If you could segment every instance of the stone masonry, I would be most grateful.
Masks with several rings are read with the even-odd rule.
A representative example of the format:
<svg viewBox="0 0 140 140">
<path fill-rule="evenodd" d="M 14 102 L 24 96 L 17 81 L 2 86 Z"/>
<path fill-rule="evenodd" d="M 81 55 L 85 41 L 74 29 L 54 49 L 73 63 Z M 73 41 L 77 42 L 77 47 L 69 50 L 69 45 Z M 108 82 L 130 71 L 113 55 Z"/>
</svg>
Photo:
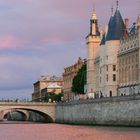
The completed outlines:
<svg viewBox="0 0 140 140">
<path fill-rule="evenodd" d="M 136 96 L 117 97 L 98 99 L 90 100 L 86 100 L 68 103 L 62 103 L 57 104 L 56 111 L 56 122 L 62 123 L 79 124 L 101 125 L 113 125 L 132 126 L 140 126 L 140 95 Z"/>
</svg>

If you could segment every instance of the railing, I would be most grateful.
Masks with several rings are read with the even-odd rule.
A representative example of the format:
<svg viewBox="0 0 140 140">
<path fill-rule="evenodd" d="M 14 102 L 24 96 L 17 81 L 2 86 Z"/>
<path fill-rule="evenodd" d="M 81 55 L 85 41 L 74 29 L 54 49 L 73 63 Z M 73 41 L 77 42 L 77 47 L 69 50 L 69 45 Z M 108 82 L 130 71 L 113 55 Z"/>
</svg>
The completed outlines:
<svg viewBox="0 0 140 140">
<path fill-rule="evenodd" d="M 37 102 L 23 102 L 17 101 L 19 102 L 15 102 L 11 101 L 13 102 L 7 101 L 9 102 L 5 101 L 7 102 L 3 101 L 0 101 L 0 105 L 14 104 L 19 105 L 52 105 L 56 103 L 51 103 Z"/>
<path fill-rule="evenodd" d="M 120 96 L 106 97 L 105 97 L 93 99 L 87 99 L 77 100 L 66 102 L 60 102 L 56 104 L 58 105 L 70 105 L 85 104 L 94 103 L 109 102 L 114 102 L 125 101 L 136 100 L 140 100 L 140 94 L 134 94 L 136 95 L 132 95 Z"/>
</svg>

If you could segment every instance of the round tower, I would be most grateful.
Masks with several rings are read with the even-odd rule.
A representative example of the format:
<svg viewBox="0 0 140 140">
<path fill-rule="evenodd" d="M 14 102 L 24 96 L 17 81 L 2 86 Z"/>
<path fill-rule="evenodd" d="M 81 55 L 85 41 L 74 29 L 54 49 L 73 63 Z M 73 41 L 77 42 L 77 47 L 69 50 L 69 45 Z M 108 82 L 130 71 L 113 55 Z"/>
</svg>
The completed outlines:
<svg viewBox="0 0 140 140">
<path fill-rule="evenodd" d="M 87 94 L 90 94 L 91 92 L 93 95 L 96 90 L 96 86 L 95 73 L 95 59 L 97 58 L 99 49 L 100 39 L 101 41 L 100 34 L 98 25 L 98 21 L 97 16 L 94 8 L 93 12 L 90 22 L 90 32 L 88 36 L 86 37 L 87 51 Z"/>
<path fill-rule="evenodd" d="M 107 67 L 107 68 L 106 72 L 104 76 L 105 78 L 105 82 L 104 89 L 105 95 L 103 96 L 115 96 L 117 95 L 118 79 L 118 52 L 120 45 L 120 39 L 124 36 L 126 29 L 125 25 L 120 12 L 119 9 L 118 0 L 117 3 L 117 7 L 114 15 L 111 16 L 108 26 L 108 33 L 107 33 L 105 46 L 106 48 L 105 65 L 103 65 Z"/>
</svg>

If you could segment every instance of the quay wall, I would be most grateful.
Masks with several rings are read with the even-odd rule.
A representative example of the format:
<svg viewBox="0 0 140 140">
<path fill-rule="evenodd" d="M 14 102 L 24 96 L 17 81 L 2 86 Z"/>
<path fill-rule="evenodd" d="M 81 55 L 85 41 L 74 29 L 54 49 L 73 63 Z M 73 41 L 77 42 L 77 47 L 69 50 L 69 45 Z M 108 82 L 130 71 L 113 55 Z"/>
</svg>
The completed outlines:
<svg viewBox="0 0 140 140">
<path fill-rule="evenodd" d="M 82 124 L 95 125 L 103 125 L 130 126 L 140 126 L 140 95 L 138 95 L 136 96 L 114 97 L 110 98 L 92 99 L 88 100 L 84 100 L 76 101 L 65 103 L 58 103 L 56 107 L 56 122 L 59 123 L 75 124 L 79 124 L 84 125 Z"/>
</svg>

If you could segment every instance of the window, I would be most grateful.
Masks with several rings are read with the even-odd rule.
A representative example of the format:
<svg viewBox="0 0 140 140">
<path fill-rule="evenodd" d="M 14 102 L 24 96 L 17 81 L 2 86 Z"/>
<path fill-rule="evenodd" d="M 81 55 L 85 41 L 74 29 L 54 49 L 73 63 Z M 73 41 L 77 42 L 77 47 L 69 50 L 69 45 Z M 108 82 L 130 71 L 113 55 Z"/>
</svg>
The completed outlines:
<svg viewBox="0 0 140 140">
<path fill-rule="evenodd" d="M 110 97 L 112 97 L 112 91 L 110 91 Z"/>
<path fill-rule="evenodd" d="M 108 56 L 106 56 L 106 60 L 108 60 Z"/>
<path fill-rule="evenodd" d="M 132 64 L 134 60 L 134 56 L 132 54 Z"/>
<path fill-rule="evenodd" d="M 129 65 L 130 63 L 130 55 L 129 57 Z"/>
<path fill-rule="evenodd" d="M 116 74 L 113 74 L 113 81 L 116 81 Z"/>
<path fill-rule="evenodd" d="M 119 60 L 119 64 L 121 67 L 121 57 Z"/>
<path fill-rule="evenodd" d="M 100 69 L 100 75 L 102 72 L 101 67 Z"/>
<path fill-rule="evenodd" d="M 113 71 L 116 71 L 116 65 L 113 65 Z"/>
<path fill-rule="evenodd" d="M 106 81 L 108 81 L 108 73 L 106 76 Z"/>
<path fill-rule="evenodd" d="M 126 58 L 126 65 L 127 63 L 127 56 Z"/>
<path fill-rule="evenodd" d="M 138 54 L 136 54 L 136 62 L 138 62 Z"/>
<path fill-rule="evenodd" d="M 108 71 L 108 64 L 106 67 L 106 71 Z"/>
</svg>

